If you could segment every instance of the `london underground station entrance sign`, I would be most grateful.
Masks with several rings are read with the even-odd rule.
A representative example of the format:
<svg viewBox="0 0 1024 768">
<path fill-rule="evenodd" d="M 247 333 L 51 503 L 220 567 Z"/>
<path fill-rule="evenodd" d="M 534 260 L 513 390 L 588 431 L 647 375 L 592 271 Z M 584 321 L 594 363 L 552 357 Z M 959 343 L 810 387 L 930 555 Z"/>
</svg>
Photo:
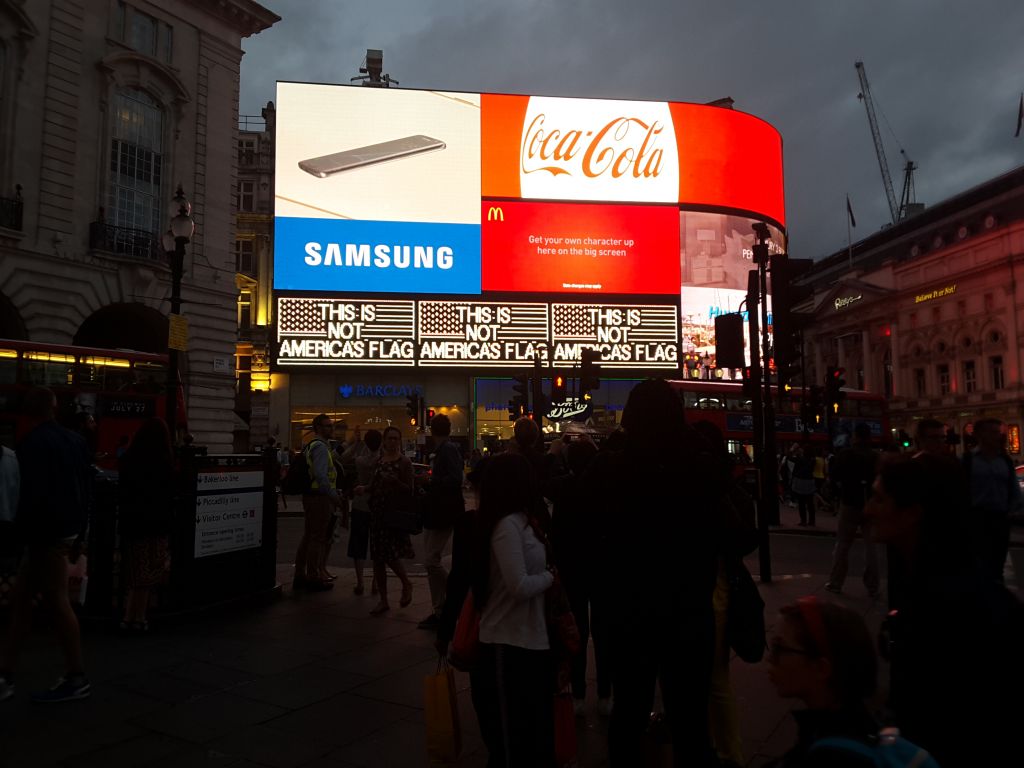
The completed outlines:
<svg viewBox="0 0 1024 768">
<path fill-rule="evenodd" d="M 726 109 L 691 104 L 394 90 L 279 82 L 275 218 L 275 288 L 278 304 L 277 365 L 374 365 L 478 368 L 527 366 L 537 357 L 572 363 L 586 347 L 599 350 L 604 368 L 675 369 L 681 348 L 692 348 L 699 333 L 689 331 L 695 305 L 728 303 L 723 294 L 744 289 L 754 221 L 768 221 L 779 244 L 785 244 L 781 138 L 771 126 L 752 116 Z"/>
</svg>

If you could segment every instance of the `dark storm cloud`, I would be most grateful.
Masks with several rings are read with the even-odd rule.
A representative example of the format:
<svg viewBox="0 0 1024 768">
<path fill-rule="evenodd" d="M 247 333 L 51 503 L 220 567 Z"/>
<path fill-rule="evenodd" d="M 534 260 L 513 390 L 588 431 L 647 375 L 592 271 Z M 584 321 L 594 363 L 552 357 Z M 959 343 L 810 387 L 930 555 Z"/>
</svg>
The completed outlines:
<svg viewBox="0 0 1024 768">
<path fill-rule="evenodd" d="M 356 72 L 368 46 L 385 50 L 385 69 L 407 87 L 703 102 L 730 95 L 738 108 L 770 121 L 784 136 L 790 247 L 793 256 L 818 258 L 846 246 L 845 194 L 850 193 L 858 223 L 854 239 L 867 236 L 889 221 L 889 212 L 853 63 L 863 59 L 878 110 L 896 196 L 901 192 L 903 162 L 893 132 L 919 168 L 915 177 L 918 201 L 932 204 L 1023 163 L 1024 139 L 1013 140 L 1019 95 L 1024 88 L 1024 58 L 1019 35 L 1024 26 L 1024 4 L 1018 0 L 861 0 L 854 2 L 811 0 L 702 0 L 377 0 L 373 2 L 312 2 L 308 0 L 264 0 L 264 4 L 284 18 L 278 25 L 244 43 L 241 111 L 255 114 L 274 94 L 275 79 L 345 82 Z"/>
</svg>

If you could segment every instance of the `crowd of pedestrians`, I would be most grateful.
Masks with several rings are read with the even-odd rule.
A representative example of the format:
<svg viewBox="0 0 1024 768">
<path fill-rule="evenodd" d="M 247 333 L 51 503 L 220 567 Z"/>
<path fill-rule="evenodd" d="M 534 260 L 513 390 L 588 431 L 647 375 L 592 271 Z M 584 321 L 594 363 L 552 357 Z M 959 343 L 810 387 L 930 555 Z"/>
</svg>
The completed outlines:
<svg viewBox="0 0 1024 768">
<path fill-rule="evenodd" d="M 479 504 L 457 518 L 452 567 L 438 632 L 438 649 L 447 650 L 465 599 L 473 600 L 480 617 L 480 655 L 470 672 L 474 706 L 493 767 L 554 765 L 553 696 L 566 684 L 578 715 L 586 711 L 586 652 L 573 656 L 568 677 L 559 677 L 559 641 L 552 624 L 551 596 L 565 590 L 582 639 L 593 639 L 598 713 L 610 716 L 608 754 L 612 766 L 636 765 L 645 748 L 657 688 L 660 692 L 676 765 L 742 765 L 739 720 L 755 716 L 737 703 L 729 681 L 730 572 L 757 544 L 751 520 L 736 520 L 735 505 L 727 503 L 735 472 L 720 435 L 710 424 L 688 425 L 677 395 L 662 381 L 639 384 L 626 403 L 620 435 L 598 448 L 586 438 L 558 441 L 543 455 L 534 423 L 522 419 L 506 452 L 480 461 L 471 474 Z M 783 608 L 768 643 L 767 661 L 778 695 L 799 700 L 797 741 L 776 767 L 876 765 L 887 754 L 911 754 L 916 766 L 999 764 L 1012 754 L 1013 725 L 1023 715 L 1024 665 L 1018 650 L 1024 639 L 1024 608 L 1000 583 L 1006 553 L 1003 521 L 1017 499 L 1007 461 L 980 440 L 974 456 L 961 462 L 946 454 L 883 455 L 872 448 L 870 433 L 860 427 L 851 445 L 833 456 L 830 470 L 840 521 L 827 593 L 843 590 L 851 544 L 859 532 L 870 550 L 863 579 L 868 595 L 881 600 L 881 553 L 888 559 L 890 610 L 880 638 L 873 635 L 858 612 L 811 596 Z M 814 525 L 813 500 L 826 482 L 826 459 L 809 450 L 795 453 L 791 477 L 796 502 L 806 496 L 801 522 Z M 880 679 L 879 647 L 888 660 L 889 679 Z M 926 423 L 918 437 L 925 448 L 930 440 Z"/>
<path fill-rule="evenodd" d="M 334 586 L 326 566 L 333 525 L 347 526 L 358 595 L 365 594 L 364 563 L 372 561 L 375 617 L 391 610 L 388 570 L 401 581 L 400 608 L 411 604 L 414 589 L 402 561 L 415 557 L 405 515 L 416 509 L 422 518 L 431 612 L 418 626 L 437 631 L 436 647 L 446 656 L 466 614 L 478 616 L 478 651 L 468 666 L 474 707 L 491 766 L 542 768 L 556 764 L 555 696 L 569 692 L 577 717 L 587 712 L 588 643 L 593 641 L 598 715 L 609 718 L 608 755 L 611 766 L 635 766 L 648 747 L 651 710 L 659 693 L 676 766 L 744 765 L 739 722 L 755 715 L 738 703 L 729 680 L 736 576 L 759 540 L 721 432 L 708 422 L 688 423 L 680 398 L 665 381 L 647 380 L 630 392 L 619 430 L 599 447 L 582 433 L 558 439 L 546 450 L 536 422 L 520 418 L 505 452 L 476 457 L 468 477 L 476 504 L 464 504 L 464 465 L 446 415 L 434 417 L 430 479 L 418 481 L 395 426 L 332 444 L 337 428 L 326 413 L 313 419 L 313 437 L 291 461 L 309 473 L 303 497 L 304 528 L 295 563 L 295 590 L 324 591 Z M 863 583 L 870 597 L 881 601 L 882 554 L 888 576 L 887 617 L 877 638 L 858 614 L 826 599 L 803 598 L 783 608 L 765 644 L 770 678 L 780 696 L 799 700 L 796 742 L 774 767 L 876 766 L 880 749 L 910 750 L 921 768 L 1002 764 L 1015 752 L 1015 729 L 1024 716 L 1024 607 L 1002 583 L 1009 539 L 1009 517 L 1023 502 L 1000 422 L 982 419 L 974 425 L 977 447 L 959 460 L 948 452 L 941 423 L 923 419 L 917 430 L 918 451 L 905 454 L 878 453 L 865 426 L 857 426 L 852 444 L 826 462 L 810 448 L 790 452 L 786 480 L 804 524 L 814 525 L 814 497 L 831 483 L 838 503 L 836 543 L 826 593 L 844 590 L 851 546 L 859 532 L 866 549 Z M 41 703 L 83 698 L 91 692 L 66 584 L 88 525 L 91 479 L 88 439 L 56 424 L 53 392 L 39 388 L 25 396 L 31 426 L 15 450 L 0 454 L 0 533 L 25 544 L 7 633 L 0 648 L 0 700 L 12 696 L 18 658 L 38 593 L 65 655 L 66 671 L 55 687 L 34 697 Z M 132 633 L 148 631 L 150 595 L 168 579 L 177 467 L 167 426 L 153 418 L 132 435 L 119 459 L 119 520 L 127 593 L 121 629 Z M 453 549 L 450 574 L 441 563 L 449 540 Z"/>
</svg>

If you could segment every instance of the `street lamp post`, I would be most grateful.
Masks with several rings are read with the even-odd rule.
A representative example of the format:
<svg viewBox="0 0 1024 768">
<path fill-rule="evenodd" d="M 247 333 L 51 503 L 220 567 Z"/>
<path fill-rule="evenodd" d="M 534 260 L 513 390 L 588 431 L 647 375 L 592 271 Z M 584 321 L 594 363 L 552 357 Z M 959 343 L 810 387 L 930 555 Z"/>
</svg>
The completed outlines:
<svg viewBox="0 0 1024 768">
<path fill-rule="evenodd" d="M 195 224 L 191 216 L 192 209 L 179 184 L 171 205 L 171 217 L 169 230 L 162 236 L 162 244 L 167 254 L 171 269 L 171 311 L 170 326 L 174 325 L 181 312 L 181 288 L 185 248 L 194 234 Z M 178 397 L 179 373 L 179 350 L 176 345 L 172 345 L 169 338 L 168 350 L 169 354 L 166 407 L 166 421 L 172 440 L 177 443 Z"/>
</svg>

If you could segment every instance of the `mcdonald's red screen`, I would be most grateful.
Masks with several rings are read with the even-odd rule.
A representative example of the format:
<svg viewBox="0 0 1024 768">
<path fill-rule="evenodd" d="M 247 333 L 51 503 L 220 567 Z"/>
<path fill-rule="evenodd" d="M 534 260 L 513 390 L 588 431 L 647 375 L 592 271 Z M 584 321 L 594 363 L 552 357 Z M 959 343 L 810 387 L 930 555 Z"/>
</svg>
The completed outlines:
<svg viewBox="0 0 1024 768">
<path fill-rule="evenodd" d="M 679 294 L 679 215 L 676 206 L 617 205 L 484 201 L 482 212 L 482 290 L 490 291 L 565 293 Z"/>
</svg>

